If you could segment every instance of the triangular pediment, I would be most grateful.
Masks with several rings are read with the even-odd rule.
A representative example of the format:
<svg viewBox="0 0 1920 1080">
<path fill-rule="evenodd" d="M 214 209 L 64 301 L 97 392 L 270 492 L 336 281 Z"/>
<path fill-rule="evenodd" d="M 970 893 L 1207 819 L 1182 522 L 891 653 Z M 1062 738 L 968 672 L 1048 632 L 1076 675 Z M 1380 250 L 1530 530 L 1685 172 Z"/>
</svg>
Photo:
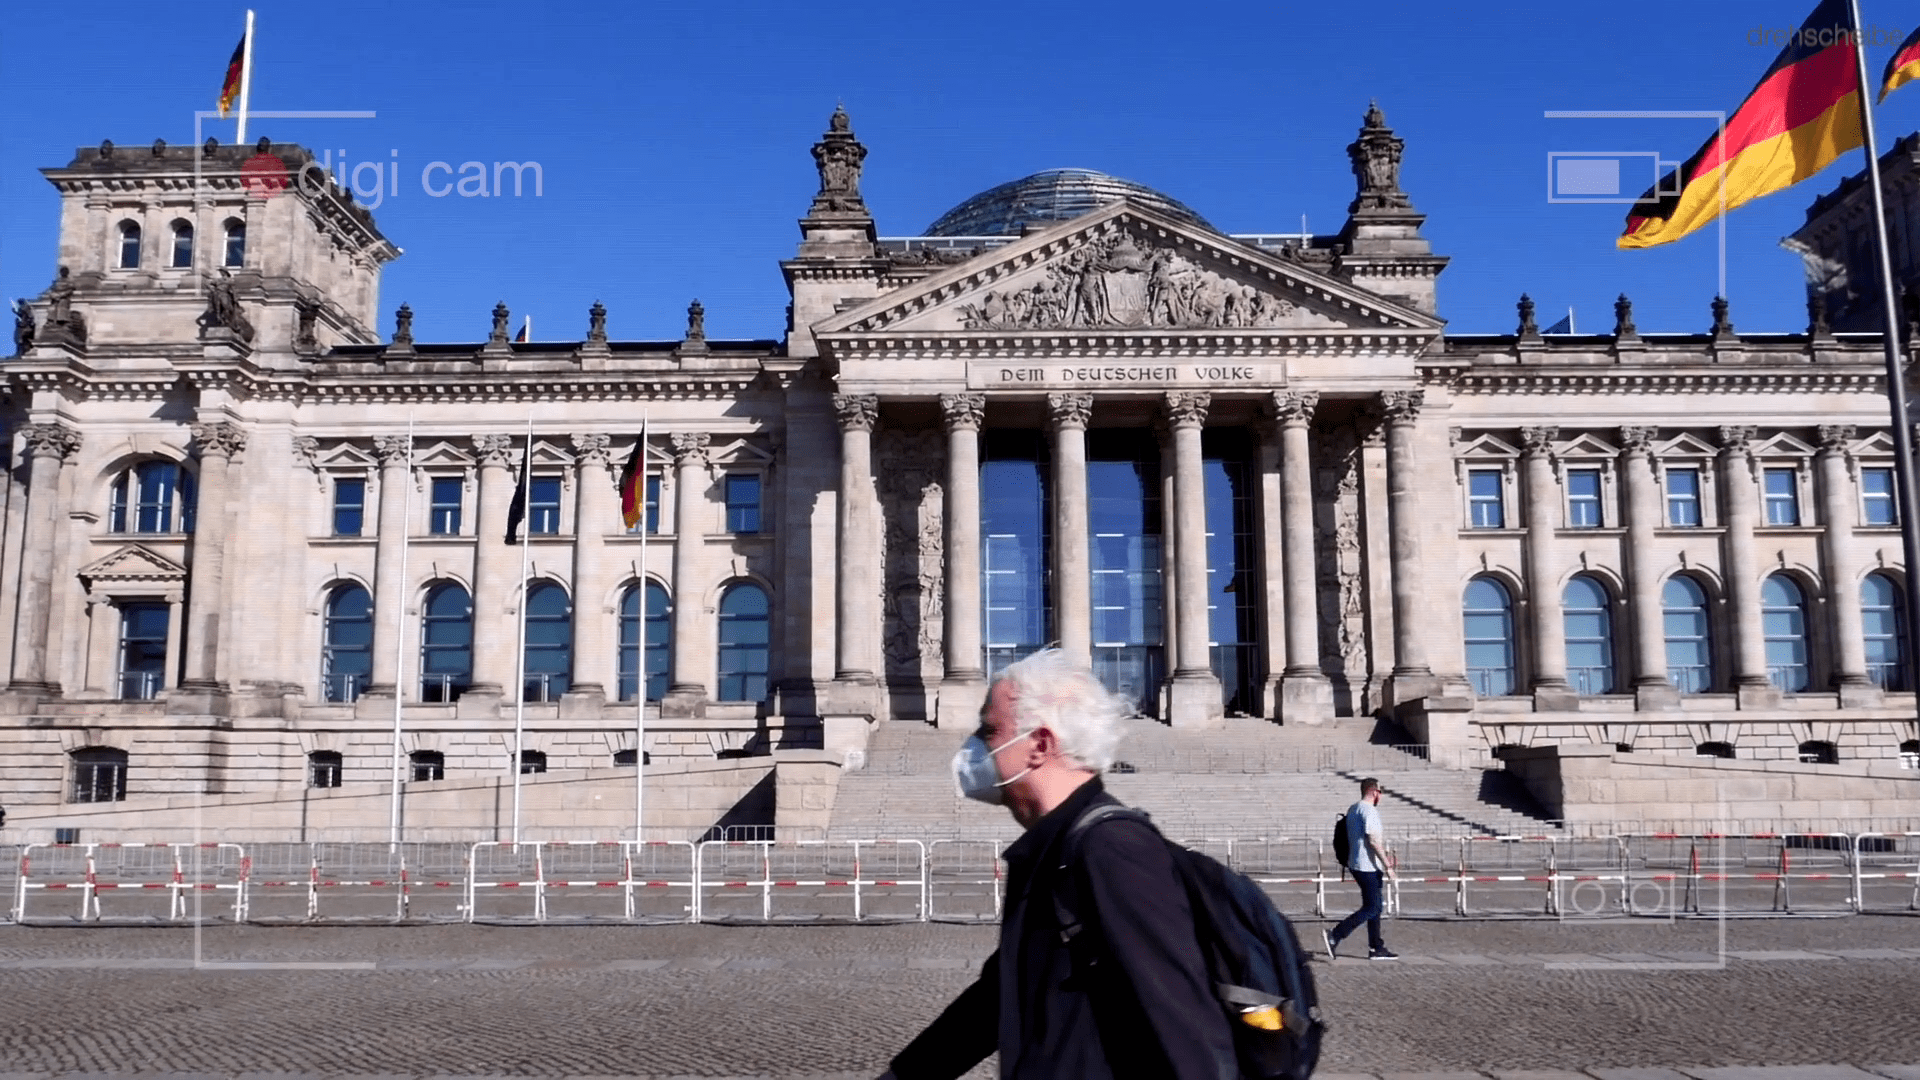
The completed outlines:
<svg viewBox="0 0 1920 1080">
<path fill-rule="evenodd" d="M 1591 433 L 1582 433 L 1560 446 L 1556 451 L 1560 456 L 1583 457 L 1614 457 L 1618 455 L 1618 449 Z"/>
<path fill-rule="evenodd" d="M 567 451 L 544 440 L 535 439 L 532 448 L 532 463 L 535 468 L 545 467 L 568 466 L 573 464 L 574 458 Z"/>
<path fill-rule="evenodd" d="M 1006 333 L 1216 334 L 1289 332 L 1431 337 L 1440 333 L 1441 321 L 1333 277 L 1190 224 L 1177 222 L 1123 200 L 987 253 L 840 312 L 813 327 L 823 344 L 838 336 Z"/>
<path fill-rule="evenodd" d="M 184 567 L 138 544 L 125 546 L 82 568 L 78 575 L 93 582 L 135 582 L 156 583 L 184 581 L 187 573 Z"/>
<path fill-rule="evenodd" d="M 1665 442 L 1657 444 L 1657 456 L 1686 456 L 1713 457 L 1718 454 L 1719 448 L 1692 433 L 1684 432 Z"/>
<path fill-rule="evenodd" d="M 371 453 L 350 443 L 343 442 L 330 447 L 325 447 L 317 452 L 314 459 L 316 467 L 325 470 L 349 470 L 378 469 L 378 462 Z"/>
<path fill-rule="evenodd" d="M 1465 457 L 1494 458 L 1516 458 L 1522 453 L 1519 449 L 1490 433 L 1486 433 L 1476 437 L 1459 448 L 1458 455 Z"/>
<path fill-rule="evenodd" d="M 439 441 L 415 453 L 413 460 L 414 467 L 441 467 L 452 466 L 467 467 L 475 464 L 476 459 L 470 451 L 447 441 Z"/>
<path fill-rule="evenodd" d="M 1894 443 L 1890 433 L 1884 430 L 1874 432 L 1856 441 L 1850 449 L 1853 454 L 1865 456 L 1892 456 L 1895 452 Z"/>
<path fill-rule="evenodd" d="M 1814 447 L 1789 433 L 1781 432 L 1772 437 L 1755 445 L 1751 452 L 1756 456 L 1811 456 L 1816 452 Z"/>
</svg>

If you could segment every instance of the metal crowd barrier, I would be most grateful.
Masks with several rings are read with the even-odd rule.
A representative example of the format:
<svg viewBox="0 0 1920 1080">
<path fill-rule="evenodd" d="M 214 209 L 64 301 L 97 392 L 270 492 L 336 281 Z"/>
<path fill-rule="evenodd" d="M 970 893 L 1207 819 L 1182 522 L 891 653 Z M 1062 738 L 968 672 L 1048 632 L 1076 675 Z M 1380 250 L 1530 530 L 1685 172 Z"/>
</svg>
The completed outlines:
<svg viewBox="0 0 1920 1080">
<path fill-rule="evenodd" d="M 194 920 L 221 916 L 207 911 L 206 893 L 224 908 L 219 892 L 232 892 L 231 921 L 242 922 L 247 919 L 249 859 L 241 845 L 228 843 L 105 843 L 78 845 L 29 844 L 20 850 L 13 919 L 20 923 L 38 914 L 28 911 L 28 896 L 42 890 L 78 895 L 79 909 L 73 917 L 81 922 L 148 923 L 186 920 L 191 907 Z M 103 906 L 103 896 L 114 898 Z"/>
<path fill-rule="evenodd" d="M 999 840 L 937 839 L 927 845 L 928 920 L 959 922 L 997 922 L 1001 916 L 1003 900 L 1003 879 L 1001 855 L 1005 845 Z M 936 908 L 937 897 L 985 898 L 987 903 L 962 906 L 957 903 L 943 911 Z"/>
<path fill-rule="evenodd" d="M 694 905 L 696 921 L 756 920 L 751 906 L 731 902 L 734 896 L 759 897 L 757 922 L 809 920 L 834 917 L 818 913 L 774 912 L 774 895 L 800 889 L 825 890 L 848 888 L 850 893 L 815 891 L 815 898 L 851 897 L 850 910 L 838 917 L 856 920 L 926 921 L 928 887 L 926 846 L 919 840 L 825 841 L 720 841 L 700 843 Z M 898 911 L 901 889 L 909 889 L 910 911 Z"/>
</svg>

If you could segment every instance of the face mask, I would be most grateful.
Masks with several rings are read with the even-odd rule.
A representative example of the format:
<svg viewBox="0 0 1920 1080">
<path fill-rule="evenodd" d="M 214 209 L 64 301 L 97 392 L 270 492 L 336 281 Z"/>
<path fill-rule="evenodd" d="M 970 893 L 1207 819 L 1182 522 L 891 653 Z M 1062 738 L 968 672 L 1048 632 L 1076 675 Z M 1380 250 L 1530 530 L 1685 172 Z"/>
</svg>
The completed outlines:
<svg viewBox="0 0 1920 1080">
<path fill-rule="evenodd" d="M 1000 780 L 993 759 L 997 754 L 1032 734 L 1031 730 L 995 749 L 989 749 L 984 739 L 977 735 L 970 736 L 954 756 L 952 765 L 959 794 L 994 806 L 1003 802 L 1003 788 L 1030 773 L 1030 768 L 1006 780 Z"/>
</svg>

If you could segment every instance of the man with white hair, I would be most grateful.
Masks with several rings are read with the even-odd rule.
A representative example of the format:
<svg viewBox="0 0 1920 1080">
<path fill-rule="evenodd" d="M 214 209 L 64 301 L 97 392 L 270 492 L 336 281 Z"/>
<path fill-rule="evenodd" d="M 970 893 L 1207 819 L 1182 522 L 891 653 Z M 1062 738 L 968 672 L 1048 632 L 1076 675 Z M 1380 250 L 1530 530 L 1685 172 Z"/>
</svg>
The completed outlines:
<svg viewBox="0 0 1920 1080">
<path fill-rule="evenodd" d="M 1234 1080 L 1238 1075 L 1232 1032 L 1214 996 L 1186 892 L 1165 842 L 1147 823 L 1126 815 L 1104 819 L 1075 838 L 1072 866 L 1064 842 L 1072 826 L 1091 808 L 1117 802 L 1105 792 L 1099 776 L 1111 763 L 1128 705 L 1104 689 L 1088 668 L 1057 650 L 1044 650 L 1006 667 L 991 684 L 980 725 L 953 760 L 962 794 L 1008 808 L 1026 831 L 1005 853 L 1009 875 L 998 950 L 984 964 L 979 978 L 895 1059 L 883 1080 L 954 1080 L 997 1049 L 1002 1078 L 1154 1078 Z M 1055 893 L 1071 897 L 1081 932 L 1064 941 Z"/>
</svg>

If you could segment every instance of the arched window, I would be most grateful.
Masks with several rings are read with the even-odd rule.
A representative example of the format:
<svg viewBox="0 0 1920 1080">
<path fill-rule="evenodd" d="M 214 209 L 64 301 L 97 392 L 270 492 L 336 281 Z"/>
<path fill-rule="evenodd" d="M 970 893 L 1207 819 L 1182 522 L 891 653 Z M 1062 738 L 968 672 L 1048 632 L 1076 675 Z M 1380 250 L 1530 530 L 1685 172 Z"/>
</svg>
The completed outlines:
<svg viewBox="0 0 1920 1080">
<path fill-rule="evenodd" d="M 193 264 L 193 241 L 194 233 L 193 226 L 185 221 L 176 221 L 172 228 L 172 248 L 170 266 L 177 269 L 191 268 Z"/>
<path fill-rule="evenodd" d="M 520 761 L 519 770 L 521 774 L 544 774 L 547 770 L 547 756 L 545 752 L 537 750 L 523 749 L 520 753 Z"/>
<path fill-rule="evenodd" d="M 136 269 L 140 266 L 142 229 L 139 224 L 130 220 L 121 222 L 119 229 L 119 248 L 118 267 L 122 269 Z"/>
<path fill-rule="evenodd" d="M 1481 697 L 1503 696 L 1514 693 L 1517 677 L 1516 653 L 1511 599 L 1505 587 L 1492 578 L 1475 578 L 1466 588 L 1463 603 L 1464 634 L 1468 677 Z"/>
<path fill-rule="evenodd" d="M 188 533 L 193 531 L 195 496 L 192 474 L 173 461 L 150 460 L 138 463 L 121 473 L 112 486 L 110 495 L 109 530 L 115 533 L 163 534 L 175 532 Z"/>
<path fill-rule="evenodd" d="M 1819 740 L 1811 740 L 1799 744 L 1798 754 L 1800 763 L 1823 764 L 1837 764 L 1839 759 L 1836 745 L 1832 742 Z"/>
<path fill-rule="evenodd" d="M 1785 574 L 1775 574 L 1766 579 L 1761 590 L 1764 642 L 1770 680 L 1783 692 L 1798 692 L 1806 690 L 1810 684 L 1808 660 L 1807 623 L 1802 590 Z"/>
<path fill-rule="evenodd" d="M 309 786 L 316 788 L 339 788 L 342 782 L 343 756 L 338 751 L 317 750 L 308 754 L 309 768 Z"/>
<path fill-rule="evenodd" d="M 1905 740 L 1899 744 L 1899 755 L 1900 767 L 1906 769 L 1920 769 L 1920 740 Z"/>
<path fill-rule="evenodd" d="M 1863 580 L 1861 598 L 1864 640 L 1868 675 L 1875 684 L 1886 690 L 1906 690 L 1906 629 L 1901 591 L 1889 576 L 1875 572 Z"/>
<path fill-rule="evenodd" d="M 523 687 L 523 701 L 555 701 L 568 690 L 571 665 L 571 614 L 569 597 L 563 587 L 551 581 L 543 581 L 532 585 L 528 592 L 525 628 L 525 677 Z"/>
<path fill-rule="evenodd" d="M 644 661 L 647 700 L 659 700 L 664 697 L 668 685 L 671 636 L 670 610 L 666 589 L 649 581 L 645 586 Z M 640 614 L 640 590 L 637 586 L 628 589 L 622 596 L 620 612 L 619 701 L 634 701 L 641 657 L 642 624 Z"/>
<path fill-rule="evenodd" d="M 427 595 L 423 610 L 421 662 L 421 702 L 442 703 L 455 701 L 471 682 L 473 630 L 471 599 L 466 589 L 457 583 L 443 582 L 434 586 Z"/>
<path fill-rule="evenodd" d="M 1615 679 L 1612 645 L 1612 630 L 1608 591 L 1594 578 L 1578 575 L 1569 582 L 1563 594 L 1563 615 L 1569 680 L 1577 693 L 1583 695 L 1607 694 L 1613 692 Z"/>
<path fill-rule="evenodd" d="M 87 803 L 120 801 L 126 798 L 126 772 L 128 764 L 127 751 L 108 747 L 84 747 L 71 752 L 73 781 L 70 802 Z"/>
<path fill-rule="evenodd" d="M 367 685 L 371 675 L 373 628 L 371 597 L 363 586 L 349 583 L 335 588 L 327 600 L 323 633 L 323 699 L 329 702 L 354 702 Z"/>
<path fill-rule="evenodd" d="M 1722 741 L 1709 741 L 1698 744 L 1696 751 L 1697 756 L 1730 759 L 1735 757 L 1734 747 L 1730 744 Z"/>
<path fill-rule="evenodd" d="M 766 697 L 770 636 L 770 609 L 767 594 L 757 585 L 743 581 L 730 587 L 721 598 L 719 609 L 718 701 L 760 701 Z"/>
<path fill-rule="evenodd" d="M 1662 590 L 1663 627 L 1669 681 L 1682 693 L 1704 693 L 1712 688 L 1713 676 L 1709 618 L 1706 592 L 1690 577 L 1676 576 L 1669 579 Z"/>
<path fill-rule="evenodd" d="M 246 247 L 246 224 L 236 219 L 231 219 L 226 222 L 224 232 L 224 253 L 223 266 L 234 268 L 243 267 Z"/>
<path fill-rule="evenodd" d="M 445 773 L 445 761 L 443 752 L 431 750 L 417 750 L 410 753 L 411 779 L 415 781 L 432 781 L 444 779 Z"/>
<path fill-rule="evenodd" d="M 623 766 L 632 766 L 636 764 L 636 752 L 632 749 L 626 749 L 615 752 L 613 762 L 616 767 Z M 650 763 L 650 754 L 645 755 L 646 763 Z"/>
</svg>

